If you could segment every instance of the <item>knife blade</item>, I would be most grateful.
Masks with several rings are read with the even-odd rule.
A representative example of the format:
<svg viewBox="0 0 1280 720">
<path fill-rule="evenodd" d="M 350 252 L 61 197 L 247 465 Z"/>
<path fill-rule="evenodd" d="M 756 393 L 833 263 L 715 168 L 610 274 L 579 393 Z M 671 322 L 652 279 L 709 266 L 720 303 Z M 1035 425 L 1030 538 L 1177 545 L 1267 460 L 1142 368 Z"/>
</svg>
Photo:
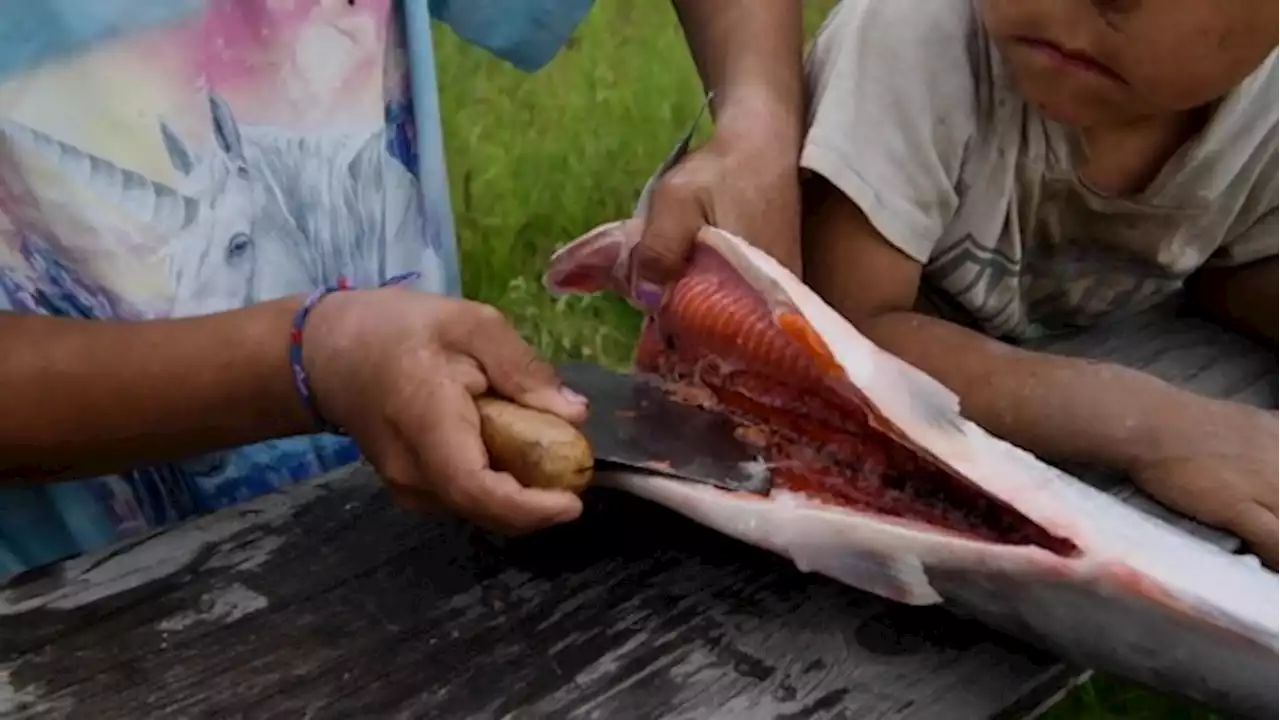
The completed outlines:
<svg viewBox="0 0 1280 720">
<path fill-rule="evenodd" d="M 509 472 L 524 485 L 582 491 L 596 471 L 636 469 L 680 480 L 710 485 L 731 491 L 767 495 L 772 485 L 771 475 L 757 450 L 737 437 L 737 427 L 728 417 L 672 400 L 655 378 L 612 371 L 592 363 L 576 362 L 556 366 L 563 384 L 588 398 L 591 408 L 587 419 L 579 428 L 553 415 L 487 396 L 478 400 L 482 432 L 493 468 Z"/>
</svg>

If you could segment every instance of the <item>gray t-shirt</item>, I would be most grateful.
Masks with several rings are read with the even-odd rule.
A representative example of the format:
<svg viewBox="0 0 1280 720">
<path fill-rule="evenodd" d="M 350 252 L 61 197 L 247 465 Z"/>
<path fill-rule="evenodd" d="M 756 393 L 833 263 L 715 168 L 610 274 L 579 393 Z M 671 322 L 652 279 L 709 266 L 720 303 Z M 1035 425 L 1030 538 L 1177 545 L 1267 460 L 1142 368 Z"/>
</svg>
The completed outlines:
<svg viewBox="0 0 1280 720">
<path fill-rule="evenodd" d="M 1073 167 L 1073 130 L 1040 117 L 1021 99 L 969 2 L 902 2 L 894 0 L 843 0 L 828 17 L 806 61 L 810 100 L 809 129 L 800 161 L 804 169 L 820 174 L 857 204 L 888 241 L 924 266 L 925 285 L 948 313 L 996 336 L 1024 339 L 1093 323 L 1111 315 L 1142 310 L 1176 293 L 1189 275 L 1202 266 L 1241 264 L 1277 255 L 1277 58 L 1275 52 L 1222 103 L 1205 130 L 1181 149 L 1146 190 L 1134 197 L 1107 197 L 1086 186 Z"/>
</svg>

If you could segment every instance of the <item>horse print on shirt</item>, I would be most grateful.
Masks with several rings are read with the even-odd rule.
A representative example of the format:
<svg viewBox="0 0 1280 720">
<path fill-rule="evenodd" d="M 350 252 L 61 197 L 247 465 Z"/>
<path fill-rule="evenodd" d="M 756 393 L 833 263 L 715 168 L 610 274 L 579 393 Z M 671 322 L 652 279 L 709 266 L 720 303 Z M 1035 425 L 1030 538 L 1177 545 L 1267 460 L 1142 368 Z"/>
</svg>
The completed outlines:
<svg viewBox="0 0 1280 720">
<path fill-rule="evenodd" d="M 147 262 L 158 256 L 166 265 L 170 288 L 167 307 L 151 307 L 143 312 L 149 316 L 193 316 L 227 310 L 321 287 L 343 277 L 358 285 L 372 285 L 389 276 L 414 269 L 424 275 L 420 285 L 432 289 L 443 286 L 440 233 L 425 214 L 417 182 L 409 168 L 388 153 L 385 127 L 365 136 L 346 134 L 308 135 L 285 133 L 269 127 L 240 127 L 227 103 L 214 94 L 209 99 L 213 148 L 199 155 L 164 122 L 159 130 L 169 159 L 182 180 L 173 188 L 17 123 L 0 120 L 0 137 L 15 150 L 32 153 L 142 225 L 128 228 L 131 223 L 70 208 L 58 209 L 76 215 L 108 251 Z M 37 231 L 51 245 L 78 250 L 76 242 Z M 0 205 L 10 217 L 48 215 L 38 210 L 34 213 Z"/>
<path fill-rule="evenodd" d="M 445 287 L 442 228 L 428 214 L 398 126 L 412 121 L 412 114 L 388 106 L 388 121 L 371 133 L 304 134 L 238 124 L 230 105 L 215 93 L 208 100 L 211 141 L 201 151 L 161 120 L 158 136 L 178 181 L 162 183 L 16 121 L 0 118 L 0 221 L 0 283 L 0 304 L 21 312 L 88 318 L 134 320 L 215 313 L 329 285 L 344 277 L 358 285 L 373 285 L 390 276 L 412 270 L 421 273 L 417 286 L 438 291 Z M 209 455 L 168 466 L 94 480 L 97 491 L 117 500 L 131 493 L 137 505 L 113 501 L 122 529 L 142 519 L 153 526 L 199 511 L 220 507 L 358 459 L 349 440 L 318 436 L 283 440 Z M 149 267 L 163 267 L 164 286 L 147 292 L 136 285 L 121 286 L 121 279 L 146 275 L 126 266 Z M 53 176 L 68 192 L 35 192 L 28 184 Z M 121 481 L 133 487 L 133 493 L 116 492 Z"/>
</svg>

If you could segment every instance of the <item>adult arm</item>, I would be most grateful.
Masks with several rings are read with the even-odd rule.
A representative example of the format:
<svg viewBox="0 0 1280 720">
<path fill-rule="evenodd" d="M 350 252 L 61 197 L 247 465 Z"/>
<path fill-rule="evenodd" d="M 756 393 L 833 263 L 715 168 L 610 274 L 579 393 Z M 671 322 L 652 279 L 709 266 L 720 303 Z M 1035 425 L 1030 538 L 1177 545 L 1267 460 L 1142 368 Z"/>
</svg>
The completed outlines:
<svg viewBox="0 0 1280 720">
<path fill-rule="evenodd" d="M 287 351 L 292 316 L 300 301 L 287 298 L 241 310 L 196 318 L 134 322 L 86 320 L 0 313 L 0 393 L 6 408 L 0 415 L 0 483 L 47 481 L 104 474 L 270 438 L 307 432 L 313 427 L 307 412 L 294 393 Z"/>
<path fill-rule="evenodd" d="M 798 158 L 803 128 L 802 3 L 784 0 L 677 0 L 673 1 L 705 89 L 714 93 L 712 108 L 716 128 L 710 140 L 673 167 L 655 185 L 640 242 L 631 255 L 633 294 L 646 305 L 657 301 L 659 288 L 681 275 L 699 229 L 708 223 L 746 239 L 798 273 L 800 268 Z"/>
<path fill-rule="evenodd" d="M 732 128 L 739 124 L 754 131 L 764 130 L 779 144 L 797 155 L 803 132 L 804 108 L 802 3 L 797 0 L 672 0 L 705 89 L 715 93 L 712 108 L 718 128 Z"/>
<path fill-rule="evenodd" d="M 1139 460 L 1137 450 L 1151 451 L 1161 442 L 1158 419 L 1177 417 L 1199 398 L 1149 375 L 1111 364 L 1039 353 L 1016 348 L 959 325 L 913 311 L 922 272 L 921 265 L 886 241 L 855 204 L 825 181 L 815 180 L 812 212 L 806 216 L 805 241 L 807 279 L 814 289 L 873 342 L 939 380 L 959 396 L 963 414 L 990 432 L 1049 459 L 1079 461 L 1128 470 Z"/>
</svg>

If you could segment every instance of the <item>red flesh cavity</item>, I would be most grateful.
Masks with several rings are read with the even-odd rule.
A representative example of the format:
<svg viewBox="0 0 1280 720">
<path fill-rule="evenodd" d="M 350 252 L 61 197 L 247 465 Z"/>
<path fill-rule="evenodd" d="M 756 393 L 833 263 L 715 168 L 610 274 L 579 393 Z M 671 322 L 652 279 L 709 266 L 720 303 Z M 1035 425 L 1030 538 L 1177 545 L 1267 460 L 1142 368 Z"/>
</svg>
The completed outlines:
<svg viewBox="0 0 1280 720">
<path fill-rule="evenodd" d="M 778 327 L 765 300 L 714 250 L 698 245 L 687 274 L 672 287 L 658 317 L 647 323 L 637 349 L 636 368 L 671 381 L 675 398 L 727 413 L 744 425 L 744 436 L 764 446 L 774 464 L 774 486 L 802 493 L 833 505 L 922 523 L 972 538 L 1004 544 L 1035 545 L 1066 557 L 1078 551 L 1071 541 L 1055 536 L 902 438 L 900 433 L 870 405 L 856 388 L 848 387 L 855 400 L 832 391 L 821 357 Z"/>
</svg>

